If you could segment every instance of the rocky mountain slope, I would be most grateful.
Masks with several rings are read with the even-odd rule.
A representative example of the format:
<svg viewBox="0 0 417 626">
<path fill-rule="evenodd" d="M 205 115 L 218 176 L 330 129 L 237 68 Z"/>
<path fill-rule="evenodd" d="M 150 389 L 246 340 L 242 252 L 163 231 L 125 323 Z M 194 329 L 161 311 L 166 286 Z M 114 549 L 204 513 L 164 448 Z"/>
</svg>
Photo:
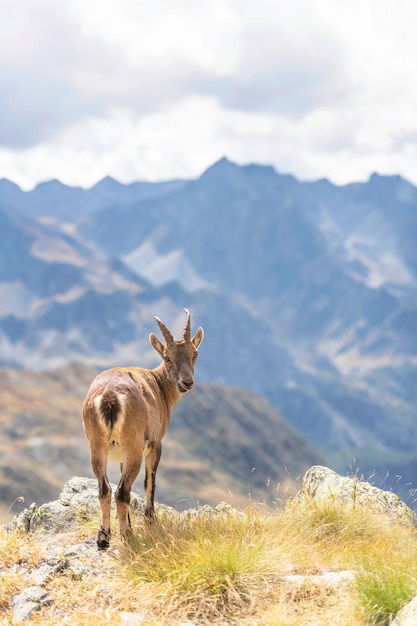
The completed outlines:
<svg viewBox="0 0 417 626">
<path fill-rule="evenodd" d="M 98 365 L 133 362 L 152 363 L 154 357 L 146 339 L 155 313 L 179 329 L 182 323 L 182 306 L 187 306 L 208 335 L 199 360 L 198 379 L 238 386 L 263 395 L 340 470 L 355 462 L 366 475 L 376 468 L 382 479 L 388 471 L 417 484 L 417 468 L 415 407 L 417 403 L 417 265 L 416 261 L 417 189 L 399 177 L 372 176 L 368 182 L 338 187 L 324 180 L 306 184 L 257 164 L 241 167 L 222 159 L 196 180 L 124 186 L 107 178 L 90 190 L 69 189 L 53 180 L 26 194 L 7 181 L 0 181 L 0 209 L 3 223 L 0 240 L 0 356 L 2 363 L 40 369 L 60 365 L 76 358 Z"/>
</svg>

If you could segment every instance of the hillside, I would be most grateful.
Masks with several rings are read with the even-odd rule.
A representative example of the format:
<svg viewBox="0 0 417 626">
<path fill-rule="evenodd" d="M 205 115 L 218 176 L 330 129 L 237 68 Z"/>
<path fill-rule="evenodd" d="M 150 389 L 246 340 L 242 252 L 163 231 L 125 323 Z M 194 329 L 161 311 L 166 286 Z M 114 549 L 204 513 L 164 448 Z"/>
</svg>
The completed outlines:
<svg viewBox="0 0 417 626">
<path fill-rule="evenodd" d="M 24 193 L 7 181 L 0 181 L 0 211 L 3 227 L 0 237 L 0 361 L 5 365 L 44 370 L 78 360 L 97 366 L 135 362 L 155 364 L 147 339 L 155 313 L 175 328 L 180 328 L 183 305 L 190 309 L 194 320 L 205 328 L 207 338 L 199 360 L 198 380 L 236 386 L 262 395 L 340 471 L 355 463 L 364 474 L 401 474 L 406 482 L 417 484 L 417 422 L 414 415 L 417 402 L 417 271 L 415 237 L 417 226 L 417 188 L 397 176 L 372 176 L 367 182 L 338 187 L 325 180 L 307 183 L 260 165 L 238 166 L 223 158 L 196 180 L 125 186 L 107 178 L 90 190 L 69 189 L 54 180 Z"/>
<path fill-rule="evenodd" d="M 237 502 L 246 501 L 250 493 L 254 499 L 274 500 L 278 483 L 288 487 L 312 464 L 320 462 L 320 457 L 265 400 L 241 389 L 233 389 L 217 384 L 200 384 L 176 406 L 164 444 L 163 458 L 158 472 L 157 497 L 159 501 L 182 508 L 197 503 L 216 503 L 221 500 Z M 14 504 L 12 510 L 54 498 L 67 480 L 74 474 L 92 476 L 88 445 L 82 428 L 81 409 L 88 387 L 96 374 L 94 370 L 81 364 L 73 364 L 59 370 L 41 373 L 7 369 L 0 370 L 0 403 L 3 409 L 0 419 L 0 508 L 3 514 L 17 497 L 24 496 L 25 505 Z M 118 482 L 118 464 L 109 464 L 111 481 Z M 143 471 L 136 482 L 136 489 L 142 492 Z"/>
</svg>

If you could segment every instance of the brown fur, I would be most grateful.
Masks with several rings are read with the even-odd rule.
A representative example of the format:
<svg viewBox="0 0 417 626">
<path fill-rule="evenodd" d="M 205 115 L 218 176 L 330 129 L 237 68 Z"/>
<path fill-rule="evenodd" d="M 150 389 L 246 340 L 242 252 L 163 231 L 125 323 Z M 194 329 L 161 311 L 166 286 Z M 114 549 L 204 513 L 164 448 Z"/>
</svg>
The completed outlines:
<svg viewBox="0 0 417 626">
<path fill-rule="evenodd" d="M 155 478 L 162 450 L 161 441 L 168 427 L 172 410 L 183 394 L 192 389 L 194 377 L 194 367 L 197 357 L 197 349 L 203 339 L 203 329 L 199 328 L 192 339 L 190 335 L 190 315 L 186 309 L 187 322 L 182 340 L 174 341 L 170 332 L 159 319 L 155 318 L 166 340 L 164 345 L 152 332 L 150 336 L 151 344 L 164 361 L 156 368 L 151 370 L 138 367 L 116 368 L 104 371 L 95 378 L 87 394 L 83 408 L 83 420 L 85 432 L 89 442 L 92 467 L 98 480 L 101 521 L 97 542 L 99 549 L 107 549 L 110 541 L 110 519 L 111 489 L 107 474 L 107 460 L 119 461 L 121 470 L 121 477 L 115 494 L 120 530 L 124 538 L 132 533 L 129 510 L 131 487 L 139 472 L 143 457 L 145 457 L 145 515 L 150 518 L 154 515 Z"/>
</svg>

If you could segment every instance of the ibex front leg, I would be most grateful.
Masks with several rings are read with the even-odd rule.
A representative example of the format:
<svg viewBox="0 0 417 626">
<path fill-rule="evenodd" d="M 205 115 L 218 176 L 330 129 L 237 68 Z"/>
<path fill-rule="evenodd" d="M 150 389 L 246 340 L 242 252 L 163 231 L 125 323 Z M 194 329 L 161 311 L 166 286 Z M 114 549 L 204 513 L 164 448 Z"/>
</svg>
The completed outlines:
<svg viewBox="0 0 417 626">
<path fill-rule="evenodd" d="M 161 456 L 162 448 L 161 442 L 155 444 L 152 450 L 151 450 L 146 458 L 145 466 L 146 470 L 145 477 L 145 484 L 144 482 L 146 500 L 145 505 L 145 516 L 151 520 L 154 516 L 154 498 L 156 479 L 156 474 Z"/>
</svg>

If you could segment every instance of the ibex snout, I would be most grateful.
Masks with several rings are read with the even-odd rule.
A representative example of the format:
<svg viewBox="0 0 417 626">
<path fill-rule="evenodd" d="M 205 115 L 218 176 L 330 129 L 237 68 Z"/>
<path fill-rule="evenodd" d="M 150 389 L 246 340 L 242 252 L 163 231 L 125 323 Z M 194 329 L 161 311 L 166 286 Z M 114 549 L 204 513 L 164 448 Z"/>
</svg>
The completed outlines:
<svg viewBox="0 0 417 626">
<path fill-rule="evenodd" d="M 194 383 L 193 379 L 183 379 L 178 382 L 178 388 L 181 393 L 185 393 L 190 390 L 191 390 L 194 384 Z"/>
</svg>

